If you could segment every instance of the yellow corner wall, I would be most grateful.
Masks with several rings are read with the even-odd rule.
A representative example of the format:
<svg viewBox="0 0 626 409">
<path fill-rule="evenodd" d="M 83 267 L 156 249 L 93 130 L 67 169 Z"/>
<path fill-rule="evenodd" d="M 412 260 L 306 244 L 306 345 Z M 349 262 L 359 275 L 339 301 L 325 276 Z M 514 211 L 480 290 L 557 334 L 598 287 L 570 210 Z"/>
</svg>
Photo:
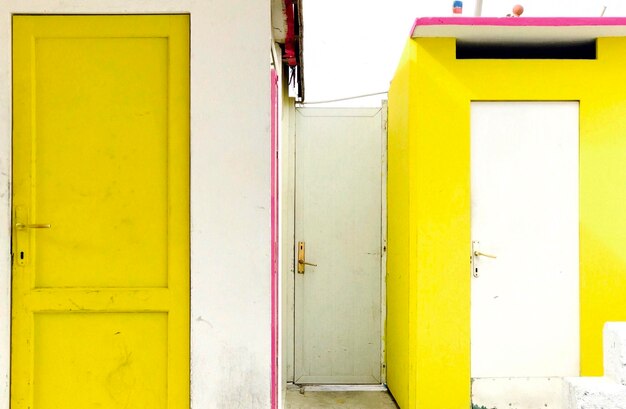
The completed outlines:
<svg viewBox="0 0 626 409">
<path fill-rule="evenodd" d="M 414 138 L 409 135 L 411 128 L 409 124 L 411 117 L 409 113 L 411 90 L 410 76 L 415 67 L 415 49 L 410 42 L 404 51 L 400 66 L 391 87 L 388 109 L 388 196 L 394 200 L 388 200 L 388 207 L 387 303 L 386 340 L 387 384 L 400 407 L 408 407 L 409 375 L 409 322 L 414 321 L 409 319 L 409 289 L 415 287 L 409 285 L 409 182 L 413 179 L 409 177 L 409 141 Z"/>
<path fill-rule="evenodd" d="M 388 250 L 387 383 L 402 409 L 467 409 L 470 405 L 470 139 L 470 102 L 481 100 L 505 101 L 526 100 L 580 100 L 580 244 L 581 376 L 602 376 L 602 327 L 605 321 L 626 321 L 626 135 L 626 83 L 623 79 L 626 68 L 626 38 L 598 38 L 598 60 L 455 60 L 455 39 L 409 39 L 389 94 Z"/>
</svg>

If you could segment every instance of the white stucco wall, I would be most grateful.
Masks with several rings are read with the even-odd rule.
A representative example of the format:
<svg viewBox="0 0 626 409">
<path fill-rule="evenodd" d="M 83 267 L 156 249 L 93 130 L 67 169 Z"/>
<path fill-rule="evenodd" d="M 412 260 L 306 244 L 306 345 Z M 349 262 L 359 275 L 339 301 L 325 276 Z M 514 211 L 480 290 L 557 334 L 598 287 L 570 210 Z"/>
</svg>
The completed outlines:
<svg viewBox="0 0 626 409">
<path fill-rule="evenodd" d="M 603 356 L 604 376 L 621 385 L 626 387 L 626 322 L 606 322 L 603 331 Z"/>
<path fill-rule="evenodd" d="M 9 409 L 10 279 L 11 83 L 11 13 L 138 13 L 191 13 L 191 244 L 192 408 L 256 409 L 269 407 L 270 365 L 270 156 L 269 152 L 270 104 L 269 70 L 270 56 L 270 2 L 266 0 L 133 0 L 86 1 L 82 0 L 3 0 L 0 4 L 0 230 L 0 409 Z"/>
</svg>

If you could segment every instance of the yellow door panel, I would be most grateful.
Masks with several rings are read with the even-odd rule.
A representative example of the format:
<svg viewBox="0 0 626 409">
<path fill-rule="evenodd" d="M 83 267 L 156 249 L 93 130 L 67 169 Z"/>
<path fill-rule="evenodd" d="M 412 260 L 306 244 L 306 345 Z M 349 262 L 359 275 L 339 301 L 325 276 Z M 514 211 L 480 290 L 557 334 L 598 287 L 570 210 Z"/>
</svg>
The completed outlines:
<svg viewBox="0 0 626 409">
<path fill-rule="evenodd" d="M 34 408 L 43 409 L 107 407 L 114 408 L 167 408 L 167 313 L 63 313 L 59 314 L 37 313 L 34 317 L 34 330 L 35 334 L 34 355 L 35 362 L 34 373 L 35 384 L 34 393 Z M 70 365 L 71 371 L 56 370 Z"/>
<path fill-rule="evenodd" d="M 36 160 L 35 176 L 37 193 L 33 200 L 37 220 L 54 220 L 54 234 L 37 234 L 35 286 L 38 287 L 162 287 L 167 286 L 167 209 L 168 133 L 167 126 L 168 88 L 167 67 L 168 43 L 166 38 L 125 39 L 54 39 L 37 40 L 34 54 L 37 86 L 36 101 L 37 110 L 36 127 L 31 154 Z M 62 59 L 58 56 L 73 56 Z"/>
<path fill-rule="evenodd" d="M 189 17 L 185 15 L 157 16 L 15 16 L 13 22 L 13 94 L 14 116 L 13 153 L 13 245 L 12 408 L 180 408 L 189 407 Z"/>
</svg>

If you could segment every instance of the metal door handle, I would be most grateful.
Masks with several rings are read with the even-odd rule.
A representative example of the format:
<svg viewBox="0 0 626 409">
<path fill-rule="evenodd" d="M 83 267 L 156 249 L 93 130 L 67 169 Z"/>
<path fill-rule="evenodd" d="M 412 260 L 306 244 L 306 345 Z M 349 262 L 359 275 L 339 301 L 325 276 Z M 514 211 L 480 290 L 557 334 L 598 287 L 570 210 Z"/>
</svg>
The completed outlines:
<svg viewBox="0 0 626 409">
<path fill-rule="evenodd" d="M 299 274 L 304 274 L 305 270 L 305 265 L 313 266 L 317 266 L 317 264 L 311 263 L 305 261 L 305 243 L 301 241 L 302 242 L 298 242 L 298 261 L 297 270 Z"/>
<path fill-rule="evenodd" d="M 479 251 L 474 251 L 474 256 L 479 257 L 477 256 L 482 256 L 495 259 L 498 258 L 494 255 L 483 253 Z"/>
<path fill-rule="evenodd" d="M 479 278 L 479 270 L 478 272 L 479 266 L 478 257 L 482 256 L 489 258 L 496 259 L 495 255 L 484 253 L 476 249 L 480 248 L 480 244 L 479 241 L 472 241 L 472 250 L 471 265 L 472 273 L 475 278 Z"/>
<path fill-rule="evenodd" d="M 36 223 L 32 224 L 16 223 L 15 226 L 18 229 L 24 229 L 28 228 L 37 229 L 46 229 L 51 228 L 51 224 L 40 224 Z"/>
</svg>

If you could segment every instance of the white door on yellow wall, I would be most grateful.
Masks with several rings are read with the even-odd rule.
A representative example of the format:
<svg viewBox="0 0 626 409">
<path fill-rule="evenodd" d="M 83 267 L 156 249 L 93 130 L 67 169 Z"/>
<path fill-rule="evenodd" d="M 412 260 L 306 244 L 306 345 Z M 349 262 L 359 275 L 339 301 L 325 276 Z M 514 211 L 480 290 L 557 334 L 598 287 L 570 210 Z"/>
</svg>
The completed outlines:
<svg viewBox="0 0 626 409">
<path fill-rule="evenodd" d="M 472 403 L 477 406 L 524 409 L 561 407 L 561 377 L 579 375 L 579 250 L 578 206 L 579 102 L 472 102 L 471 107 L 471 196 L 472 230 L 471 349 Z"/>
<path fill-rule="evenodd" d="M 294 382 L 300 384 L 381 384 L 381 241 L 383 113 L 382 109 L 324 109 L 302 108 L 297 110 L 296 123 L 296 248 L 300 242 L 304 251 L 296 250 L 296 267 L 299 260 L 316 265 L 299 264 L 301 273 L 295 268 L 295 345 Z"/>
</svg>

